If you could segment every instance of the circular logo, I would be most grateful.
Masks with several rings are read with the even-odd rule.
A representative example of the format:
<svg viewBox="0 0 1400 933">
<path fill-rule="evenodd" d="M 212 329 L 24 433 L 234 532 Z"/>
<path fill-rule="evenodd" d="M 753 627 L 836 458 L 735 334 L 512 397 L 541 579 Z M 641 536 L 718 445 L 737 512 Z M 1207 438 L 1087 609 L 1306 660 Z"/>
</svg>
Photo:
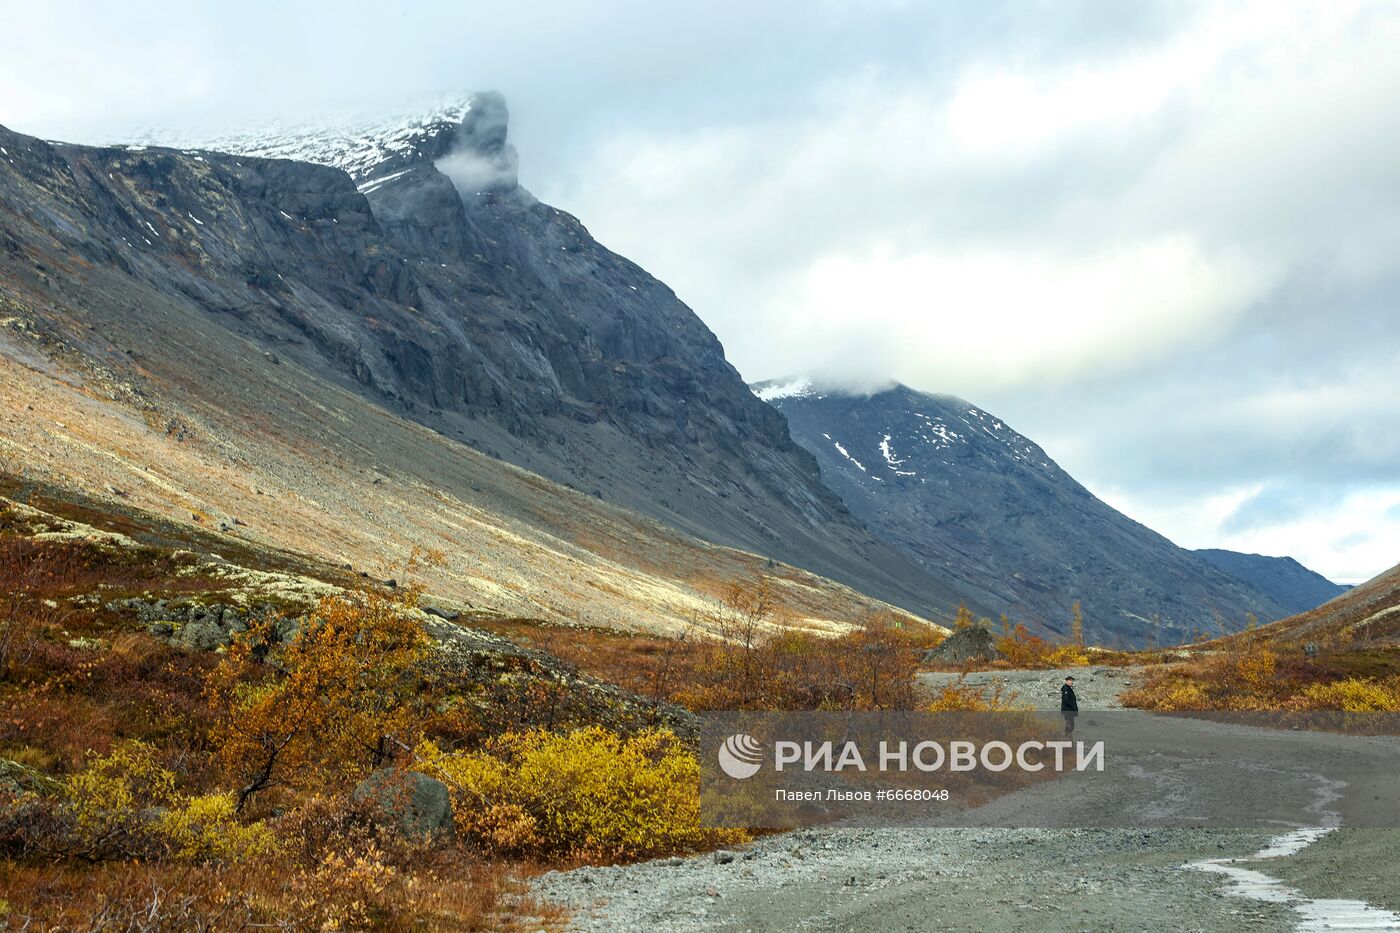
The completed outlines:
<svg viewBox="0 0 1400 933">
<path fill-rule="evenodd" d="M 760 769 L 762 760 L 762 743 L 747 734 L 740 733 L 733 735 L 726 739 L 719 749 L 717 755 L 721 770 L 729 777 L 742 780 L 753 776 Z"/>
</svg>

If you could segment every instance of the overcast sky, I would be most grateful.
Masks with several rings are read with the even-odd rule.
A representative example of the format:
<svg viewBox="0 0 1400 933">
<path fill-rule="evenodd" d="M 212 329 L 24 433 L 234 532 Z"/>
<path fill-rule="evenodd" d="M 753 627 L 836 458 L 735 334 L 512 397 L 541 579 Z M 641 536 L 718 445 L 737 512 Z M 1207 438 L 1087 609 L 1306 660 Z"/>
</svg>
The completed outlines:
<svg viewBox="0 0 1400 933">
<path fill-rule="evenodd" d="M 1029 435 L 1101 497 L 1183 544 L 1292 555 L 1336 580 L 1355 583 L 1400 562 L 1400 3 L 1028 2 L 1024 3 L 646 2 L 79 4 L 0 1 L 0 124 L 47 137 L 106 142 L 148 127 L 219 129 L 329 109 L 383 110 L 450 93 L 496 88 L 508 96 L 524 185 L 580 217 L 599 239 L 669 283 L 719 335 L 748 379 L 805 373 L 857 387 L 895 378 L 922 390 L 962 395 Z"/>
</svg>

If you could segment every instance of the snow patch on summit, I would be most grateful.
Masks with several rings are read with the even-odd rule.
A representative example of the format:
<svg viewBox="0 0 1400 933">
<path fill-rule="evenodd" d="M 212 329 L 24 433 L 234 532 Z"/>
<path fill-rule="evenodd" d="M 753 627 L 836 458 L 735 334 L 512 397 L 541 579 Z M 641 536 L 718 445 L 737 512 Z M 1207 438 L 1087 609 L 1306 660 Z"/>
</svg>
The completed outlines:
<svg viewBox="0 0 1400 933">
<path fill-rule="evenodd" d="M 752 388 L 755 395 L 760 399 L 767 402 L 788 398 L 811 398 L 820 397 L 809 379 L 802 377 L 783 383 L 771 383 Z"/>
<path fill-rule="evenodd" d="M 374 115 L 345 115 L 308 120 L 282 121 L 206 135 L 197 132 L 151 129 L 132 135 L 140 145 L 127 146 L 131 152 L 151 145 L 190 150 L 222 152 L 237 155 L 308 162 L 341 169 L 362 185 L 372 178 L 377 167 L 397 156 L 411 155 L 422 141 L 447 127 L 460 124 L 471 107 L 466 99 L 446 98 L 416 111 Z"/>
</svg>

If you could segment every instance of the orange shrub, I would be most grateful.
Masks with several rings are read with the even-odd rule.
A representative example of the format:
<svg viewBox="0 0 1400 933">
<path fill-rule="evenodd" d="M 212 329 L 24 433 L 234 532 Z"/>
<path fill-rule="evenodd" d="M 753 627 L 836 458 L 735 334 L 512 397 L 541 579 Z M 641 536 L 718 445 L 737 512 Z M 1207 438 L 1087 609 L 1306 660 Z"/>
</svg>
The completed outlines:
<svg viewBox="0 0 1400 933">
<path fill-rule="evenodd" d="M 328 782 L 343 786 L 386 761 L 416 740 L 426 712 L 421 708 L 422 666 L 428 640 L 419 623 L 405 611 L 406 603 L 417 595 L 411 591 L 393 598 L 371 592 L 324 599 L 290 644 L 272 650 L 276 663 L 264 664 L 271 626 L 258 627 L 239 637 L 211 676 L 207 694 L 218 719 L 210 737 L 228 776 L 236 782 L 238 808 L 259 791 L 278 784 L 322 788 Z"/>
</svg>

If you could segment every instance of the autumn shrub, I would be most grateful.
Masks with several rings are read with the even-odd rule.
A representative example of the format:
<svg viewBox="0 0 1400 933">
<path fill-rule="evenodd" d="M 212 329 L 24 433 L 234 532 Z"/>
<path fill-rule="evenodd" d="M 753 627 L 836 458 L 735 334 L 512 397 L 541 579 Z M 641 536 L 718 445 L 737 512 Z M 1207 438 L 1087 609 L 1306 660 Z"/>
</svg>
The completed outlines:
<svg viewBox="0 0 1400 933">
<path fill-rule="evenodd" d="M 413 592 L 392 597 L 367 592 L 325 598 L 288 645 L 270 647 L 272 622 L 254 628 L 237 638 L 208 682 L 207 697 L 218 719 L 210 736 L 227 776 L 237 784 L 236 803 L 240 809 L 255 793 L 274 786 L 308 787 L 346 786 L 416 742 L 426 715 L 422 676 L 428 636 L 407 608 Z"/>
<path fill-rule="evenodd" d="M 1046 669 L 1084 665 L 1091 662 L 1083 645 L 1076 643 L 1056 645 L 1038 636 L 1032 635 L 1024 625 L 1018 624 L 1011 628 L 1008 622 L 1003 635 L 996 640 L 996 647 L 1004 664 L 995 665 L 1012 668 L 1035 669 Z"/>
<path fill-rule="evenodd" d="M 1277 661 L 1277 654 L 1266 645 L 1257 641 L 1248 643 L 1230 662 L 1233 675 L 1237 678 L 1244 689 L 1254 695 L 1264 695 L 1274 692 Z"/>
<path fill-rule="evenodd" d="M 1357 678 L 1350 678 L 1329 683 L 1310 685 L 1304 692 L 1308 707 L 1312 709 L 1351 712 L 1400 712 L 1400 678 L 1394 678 L 1384 681 L 1370 681 Z"/>
<path fill-rule="evenodd" d="M 216 584 L 209 577 L 189 572 L 194 558 L 189 553 L 145 547 L 119 546 L 79 539 L 43 539 L 22 535 L 0 533 L 0 594 L 22 593 L 33 599 L 57 598 L 90 593 L 101 589 L 117 592 L 142 592 L 155 589 L 167 592 L 209 590 Z M 5 514 L 0 512 L 0 526 L 5 523 Z"/>
<path fill-rule="evenodd" d="M 118 745 L 109 755 L 92 757 L 88 768 L 68 778 L 62 792 L 64 810 L 71 818 L 71 841 L 85 857 L 92 858 L 144 853 L 154 838 L 154 826 L 142 816 L 145 809 L 167 806 L 175 796 L 174 776 L 156 762 L 153 748 L 144 742 L 130 741 Z"/>
<path fill-rule="evenodd" d="M 72 862 L 0 865 L 0 929 L 27 930 L 142 931 L 146 933 L 185 933 L 189 931 L 283 930 L 480 931 L 499 933 L 559 928 L 561 912 L 537 902 L 527 891 L 518 865 L 482 860 L 447 851 L 412 868 L 396 865 L 358 844 L 326 853 L 312 866 L 282 855 L 255 858 L 236 863 L 172 863 L 168 861 L 119 861 L 89 865 Z"/>
<path fill-rule="evenodd" d="M 158 764 L 154 747 L 134 739 L 118 743 L 108 755 L 91 755 L 89 767 L 60 781 L 54 794 L 25 793 L 9 800 L 10 815 L 19 815 L 19 823 L 7 822 L 0 840 L 11 855 L 47 854 L 96 861 L 130 858 L 160 858 L 194 861 L 217 860 L 236 861 L 271 851 L 273 838 L 263 823 L 242 823 L 235 817 L 233 796 L 221 793 L 187 795 L 177 791 L 174 773 Z"/>
<path fill-rule="evenodd" d="M 743 838 L 735 831 L 706 829 L 700 825 L 699 762 L 668 730 L 648 730 L 625 738 L 598 726 L 564 733 L 535 730 L 499 736 L 479 752 L 445 753 L 427 743 L 419 749 L 421 767 L 444 780 L 452 790 L 457 827 L 464 838 L 485 850 L 503 854 L 563 857 L 593 861 L 619 861 L 694 850 Z"/>
<path fill-rule="evenodd" d="M 987 687 L 966 685 L 960 678 L 959 681 L 939 687 L 922 708 L 929 712 L 1005 712 L 1028 709 L 1026 705 L 1017 702 L 1017 694 L 1000 682 Z"/>
<path fill-rule="evenodd" d="M 272 824 L 282 844 L 278 854 L 263 864 L 285 878 L 282 890 L 268 898 L 297 929 L 374 930 L 505 930 L 518 928 L 541 910 L 511 877 L 517 866 L 502 861 L 488 862 L 451 843 L 408 837 L 377 819 L 363 805 L 343 798 L 315 796 Z M 543 925 L 537 920 L 527 929 L 538 930 Z"/>
<path fill-rule="evenodd" d="M 915 708 L 918 698 L 914 677 L 920 653 L 937 639 L 937 630 L 887 614 L 871 614 L 842 635 L 831 636 L 801 631 L 779 624 L 772 596 L 763 580 L 752 584 L 732 586 L 721 603 L 686 645 L 681 674 L 666 678 L 673 688 L 669 698 L 694 710 L 886 710 Z"/>
<path fill-rule="evenodd" d="M 1283 711 L 1400 712 L 1400 675 L 1394 674 L 1393 658 L 1371 657 L 1349 651 L 1336 651 L 1314 656 L 1256 639 L 1241 639 L 1220 653 L 1148 670 L 1137 687 L 1123 694 L 1125 706 L 1164 711 Z"/>
<path fill-rule="evenodd" d="M 1124 706 L 1162 711 L 1199 711 L 1213 708 L 1211 698 L 1200 684 L 1180 676 L 1168 676 L 1157 674 L 1147 676 L 1146 682 L 1122 694 L 1121 698 Z"/>
</svg>

